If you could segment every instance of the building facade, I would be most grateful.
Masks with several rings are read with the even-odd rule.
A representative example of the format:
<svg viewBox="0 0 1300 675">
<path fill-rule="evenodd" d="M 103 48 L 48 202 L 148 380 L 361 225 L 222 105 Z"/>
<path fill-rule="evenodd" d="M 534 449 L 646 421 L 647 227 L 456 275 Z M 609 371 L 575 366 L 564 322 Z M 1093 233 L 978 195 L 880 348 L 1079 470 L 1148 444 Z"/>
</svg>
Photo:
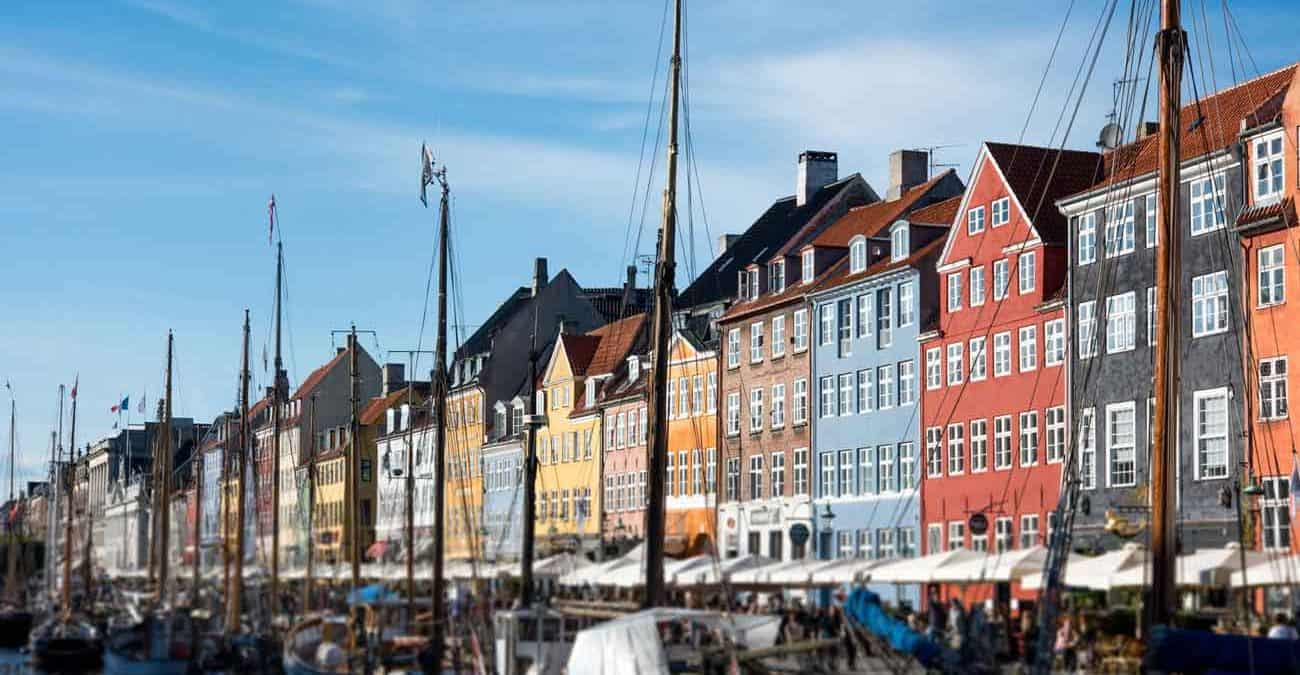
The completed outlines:
<svg viewBox="0 0 1300 675">
<path fill-rule="evenodd" d="M 601 465 L 605 495 L 601 503 L 601 529 L 605 557 L 610 557 L 622 554 L 644 539 L 645 513 L 648 457 L 647 453 L 648 415 L 646 394 L 649 377 L 649 359 L 644 355 L 632 354 L 612 377 L 601 385 L 599 405 L 603 419 L 602 449 L 603 455 Z"/>
<path fill-rule="evenodd" d="M 718 386 L 717 351 L 706 346 L 689 328 L 676 329 L 669 343 L 666 409 L 668 418 L 667 471 L 665 486 L 665 551 L 680 556 L 710 554 L 717 550 L 717 487 L 719 471 L 718 458 Z M 646 420 L 642 418 L 639 438 L 644 442 Z"/>
</svg>

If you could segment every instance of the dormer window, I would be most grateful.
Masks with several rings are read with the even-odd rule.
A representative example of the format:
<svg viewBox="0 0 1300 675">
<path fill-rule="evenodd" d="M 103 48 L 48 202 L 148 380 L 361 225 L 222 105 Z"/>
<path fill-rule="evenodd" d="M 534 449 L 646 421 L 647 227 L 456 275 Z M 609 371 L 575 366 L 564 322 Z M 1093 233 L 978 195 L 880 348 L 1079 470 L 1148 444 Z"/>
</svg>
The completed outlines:
<svg viewBox="0 0 1300 675">
<path fill-rule="evenodd" d="M 400 419 L 400 430 L 405 431 L 410 425 L 410 420 L 411 408 L 409 404 L 404 404 L 401 406 Z"/>
<path fill-rule="evenodd" d="M 749 278 L 748 274 L 746 270 L 740 270 L 738 273 L 738 298 L 741 300 L 745 300 L 749 299 L 749 290 L 748 286 Z"/>
<path fill-rule="evenodd" d="M 785 288 L 785 263 L 783 259 L 769 263 L 768 269 L 768 280 L 769 292 L 774 293 L 781 293 Z"/>
<path fill-rule="evenodd" d="M 627 358 L 628 368 L 628 379 L 630 382 L 634 382 L 639 379 L 640 373 L 640 362 L 638 356 L 631 356 Z"/>
<path fill-rule="evenodd" d="M 897 262 L 906 259 L 910 252 L 910 244 L 909 229 L 906 223 L 901 222 L 896 224 L 891 232 L 891 261 Z"/>
<path fill-rule="evenodd" d="M 596 379 L 592 378 L 587 380 L 585 392 L 585 406 L 589 408 L 594 407 L 596 403 L 598 385 L 598 381 Z"/>
<path fill-rule="evenodd" d="M 759 284 L 759 270 L 755 267 L 751 267 L 748 271 L 747 269 L 749 279 L 747 283 L 750 290 L 750 298 L 755 300 L 759 297 L 761 290 Z"/>
<path fill-rule="evenodd" d="M 802 283 L 807 284 L 813 280 L 815 269 L 815 249 L 809 248 L 802 252 L 801 259 L 801 279 Z"/>
<path fill-rule="evenodd" d="M 850 267 L 850 273 L 858 273 L 864 271 L 867 266 L 867 248 L 865 236 L 859 235 L 851 240 L 849 245 Z"/>
<path fill-rule="evenodd" d="M 1256 140 L 1251 144 L 1253 149 L 1254 196 L 1256 203 L 1271 203 L 1281 198 L 1284 184 L 1283 143 L 1283 131 L 1278 132 Z"/>
<path fill-rule="evenodd" d="M 512 414 L 512 418 L 510 427 L 513 432 L 517 433 L 521 431 L 523 426 L 524 405 L 522 401 L 518 401 L 513 405 Z"/>
</svg>

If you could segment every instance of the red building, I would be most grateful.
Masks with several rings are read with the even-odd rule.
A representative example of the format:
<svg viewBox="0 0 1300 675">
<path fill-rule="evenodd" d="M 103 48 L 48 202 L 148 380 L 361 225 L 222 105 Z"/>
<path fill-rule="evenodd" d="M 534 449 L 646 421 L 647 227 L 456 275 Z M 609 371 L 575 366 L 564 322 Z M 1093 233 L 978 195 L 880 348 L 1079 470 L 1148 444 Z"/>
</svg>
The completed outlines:
<svg viewBox="0 0 1300 675">
<path fill-rule="evenodd" d="M 1061 462 L 1066 454 L 1068 341 L 1064 311 L 1064 290 L 1067 268 L 1067 225 L 1054 200 L 1092 185 L 1101 163 L 1095 154 L 992 143 L 985 143 L 938 263 L 940 302 L 938 325 L 920 336 L 925 375 L 923 410 L 922 547 L 925 554 L 962 548 L 994 552 L 1044 545 L 1059 492 Z M 989 600 L 993 588 L 967 588 L 969 600 Z M 972 532 L 972 517 L 978 513 L 987 521 L 986 531 Z M 1009 599 L 1011 588 L 998 591 L 1000 601 Z"/>
</svg>

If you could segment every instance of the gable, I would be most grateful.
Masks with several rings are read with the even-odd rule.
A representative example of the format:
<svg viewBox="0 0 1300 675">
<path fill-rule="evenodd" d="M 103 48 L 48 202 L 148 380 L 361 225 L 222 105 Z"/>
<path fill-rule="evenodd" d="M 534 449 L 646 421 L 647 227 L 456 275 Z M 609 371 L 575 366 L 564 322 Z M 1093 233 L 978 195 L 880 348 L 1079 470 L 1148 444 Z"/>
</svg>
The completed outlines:
<svg viewBox="0 0 1300 675">
<path fill-rule="evenodd" d="M 691 360 L 695 358 L 699 355 L 699 351 L 688 340 L 684 339 L 679 332 L 675 331 L 670 341 L 669 359 L 669 363 Z"/>
<path fill-rule="evenodd" d="M 569 362 L 567 351 L 563 340 L 556 340 L 554 348 L 543 375 L 542 386 L 548 385 L 560 380 L 572 378 L 572 368 Z"/>
<path fill-rule="evenodd" d="M 938 261 L 939 268 L 968 259 L 978 265 L 981 260 L 1003 257 L 1002 248 L 1040 239 L 1039 234 L 1028 217 L 1026 210 L 1008 184 L 985 143 L 981 148 L 975 171 L 954 215 L 948 237 Z M 1010 205 L 1010 221 L 995 228 L 992 224 L 992 203 L 1004 197 L 1008 198 Z M 972 209 L 984 208 L 984 226 L 982 232 L 972 235 L 968 229 L 968 214 Z"/>
</svg>

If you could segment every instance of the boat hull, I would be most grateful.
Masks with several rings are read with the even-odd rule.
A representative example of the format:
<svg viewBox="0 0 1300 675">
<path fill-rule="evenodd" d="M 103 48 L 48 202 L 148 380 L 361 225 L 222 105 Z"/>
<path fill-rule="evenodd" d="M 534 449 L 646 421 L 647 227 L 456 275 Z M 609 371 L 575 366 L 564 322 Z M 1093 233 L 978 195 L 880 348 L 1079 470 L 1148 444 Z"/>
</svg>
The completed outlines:
<svg viewBox="0 0 1300 675">
<path fill-rule="evenodd" d="M 103 669 L 104 675 L 184 675 L 188 672 L 189 661 L 184 659 L 161 659 L 141 660 L 133 659 L 110 648 L 105 650 L 103 657 Z"/>
<path fill-rule="evenodd" d="M 100 668 L 103 660 L 102 647 L 98 639 L 79 637 L 36 637 L 31 641 L 32 662 L 38 670 L 57 673 L 82 673 Z"/>
<path fill-rule="evenodd" d="M 21 610 L 0 611 L 0 649 L 15 649 L 20 648 L 27 644 L 33 625 L 33 613 Z"/>
</svg>

